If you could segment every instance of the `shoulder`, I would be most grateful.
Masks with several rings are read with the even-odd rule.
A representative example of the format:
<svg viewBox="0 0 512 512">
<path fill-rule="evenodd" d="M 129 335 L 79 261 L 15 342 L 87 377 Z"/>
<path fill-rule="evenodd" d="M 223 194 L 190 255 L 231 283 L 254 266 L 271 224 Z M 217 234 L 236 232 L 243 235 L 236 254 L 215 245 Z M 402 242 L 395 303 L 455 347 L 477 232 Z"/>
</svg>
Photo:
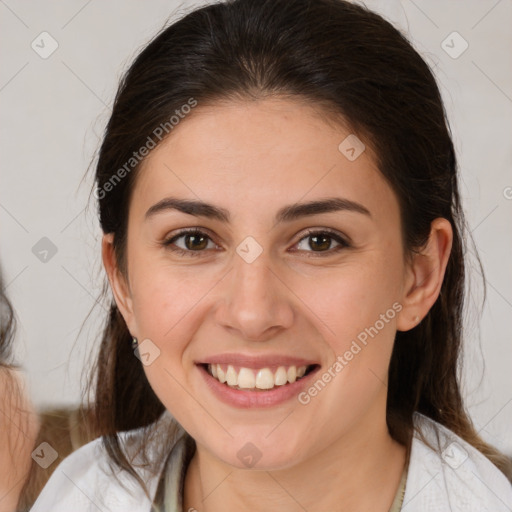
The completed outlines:
<svg viewBox="0 0 512 512">
<path fill-rule="evenodd" d="M 512 486 L 503 473 L 496 468 L 493 463 L 474 447 L 444 426 L 422 414 L 414 413 L 415 432 L 412 443 L 410 460 L 402 511 L 407 512 L 428 510 L 433 511 L 496 512 L 509 510 L 512 505 Z"/>
<path fill-rule="evenodd" d="M 100 510 L 104 512 L 133 512 L 150 510 L 151 502 L 138 482 L 125 471 L 112 467 L 107 453 L 101 439 L 96 439 L 80 448 L 67 457 L 55 470 L 30 511 L 35 512 L 51 511 L 56 512 L 90 512 Z M 160 468 L 156 462 L 143 468 L 136 467 L 136 471 L 146 484 L 150 497 L 155 494 Z M 138 429 L 119 435 L 129 453 L 137 460 L 137 452 L 145 429 Z M 149 452 L 154 452 L 158 449 L 154 441 Z M 157 425 L 157 432 L 162 430 Z M 169 421 L 167 417 L 163 426 Z"/>
</svg>

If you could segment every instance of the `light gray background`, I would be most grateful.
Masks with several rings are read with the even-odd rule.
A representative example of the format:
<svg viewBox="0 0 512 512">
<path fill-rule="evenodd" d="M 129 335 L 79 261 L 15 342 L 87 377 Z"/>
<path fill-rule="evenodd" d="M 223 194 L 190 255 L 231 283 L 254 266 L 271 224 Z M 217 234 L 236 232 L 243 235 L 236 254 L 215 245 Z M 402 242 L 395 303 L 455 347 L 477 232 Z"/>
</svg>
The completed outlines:
<svg viewBox="0 0 512 512">
<path fill-rule="evenodd" d="M 87 210 L 92 172 L 81 182 L 99 144 L 121 73 L 138 51 L 166 22 L 204 2 L 147 1 L 26 1 L 0 0 L 1 67 L 0 72 L 1 141 L 2 169 L 0 195 L 0 255 L 8 294 L 15 305 L 20 325 L 16 342 L 16 356 L 26 370 L 30 393 L 37 406 L 71 404 L 80 401 L 84 369 L 94 354 L 105 305 L 98 304 L 79 336 L 81 326 L 97 299 L 103 280 L 100 259 L 100 233 L 93 202 Z M 372 0 L 365 2 L 368 7 L 380 12 L 403 30 L 434 69 L 444 98 L 461 168 L 461 189 L 469 224 L 484 266 L 488 288 L 487 301 L 480 320 L 478 312 L 483 293 L 474 258 L 471 274 L 474 287 L 468 301 L 466 324 L 466 367 L 463 390 L 471 414 L 483 437 L 512 454 L 512 264 L 512 160 L 510 136 L 512 132 L 512 0 L 432 1 L 409 0 L 385 2 Z M 32 41 L 42 46 L 40 33 L 46 31 L 59 43 L 56 51 L 44 60 L 31 47 Z M 31 250 L 42 237 L 50 238 L 58 253 L 42 263 Z M 457 31 L 470 46 L 457 58 L 450 57 L 442 47 L 443 40 L 460 52 L 462 41 L 449 35 Z"/>
</svg>

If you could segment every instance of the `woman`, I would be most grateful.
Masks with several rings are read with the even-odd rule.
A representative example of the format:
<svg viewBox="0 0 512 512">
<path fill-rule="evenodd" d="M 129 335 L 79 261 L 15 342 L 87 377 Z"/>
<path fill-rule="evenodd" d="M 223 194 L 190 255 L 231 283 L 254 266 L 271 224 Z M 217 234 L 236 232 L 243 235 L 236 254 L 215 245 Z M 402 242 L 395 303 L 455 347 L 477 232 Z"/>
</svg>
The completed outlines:
<svg viewBox="0 0 512 512">
<path fill-rule="evenodd" d="M 24 485 L 28 477 L 32 461 L 31 456 L 39 424 L 38 418 L 28 398 L 24 385 L 24 381 L 17 366 L 13 363 L 12 350 L 15 328 L 15 318 L 12 306 L 4 291 L 4 283 L 0 272 L 0 512 L 12 512 L 17 510 L 18 502 Z"/>
<path fill-rule="evenodd" d="M 437 85 L 427 65 L 395 27 L 363 7 L 338 0 L 236 0 L 199 8 L 161 32 L 138 56 L 121 83 L 99 155 L 95 192 L 103 234 L 102 257 L 114 298 L 97 362 L 95 413 L 102 440 L 86 445 L 60 464 L 32 510 L 188 511 L 247 510 L 430 510 L 508 510 L 512 504 L 507 459 L 480 438 L 465 411 L 457 379 L 464 293 L 464 219 L 459 197 L 455 154 Z"/>
</svg>

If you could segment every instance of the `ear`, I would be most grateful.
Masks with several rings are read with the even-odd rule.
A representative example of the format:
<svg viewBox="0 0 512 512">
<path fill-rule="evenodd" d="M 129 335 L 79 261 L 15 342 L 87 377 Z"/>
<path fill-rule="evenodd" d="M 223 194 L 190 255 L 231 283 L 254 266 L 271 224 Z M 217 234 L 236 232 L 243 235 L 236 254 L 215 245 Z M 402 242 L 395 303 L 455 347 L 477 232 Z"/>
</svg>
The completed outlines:
<svg viewBox="0 0 512 512">
<path fill-rule="evenodd" d="M 102 244 L 102 256 L 103 264 L 107 274 L 112 292 L 118 308 L 124 319 L 131 334 L 135 336 L 137 331 L 130 288 L 128 283 L 125 277 L 119 269 L 114 249 L 113 241 L 114 235 L 112 233 L 103 235 Z"/>
<path fill-rule="evenodd" d="M 406 276 L 401 303 L 403 307 L 397 318 L 397 331 L 407 331 L 416 326 L 427 314 L 439 296 L 452 246 L 453 234 L 451 223 L 446 218 L 437 218 L 431 224 L 431 229 L 428 241 L 418 254 L 414 254 L 411 261 L 406 264 Z"/>
</svg>

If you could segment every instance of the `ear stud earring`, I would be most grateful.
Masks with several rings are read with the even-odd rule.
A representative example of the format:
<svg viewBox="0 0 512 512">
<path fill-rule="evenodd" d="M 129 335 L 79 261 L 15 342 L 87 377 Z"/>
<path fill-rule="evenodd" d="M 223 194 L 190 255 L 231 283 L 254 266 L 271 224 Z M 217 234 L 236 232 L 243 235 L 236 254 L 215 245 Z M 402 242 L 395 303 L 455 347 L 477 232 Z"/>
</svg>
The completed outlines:
<svg viewBox="0 0 512 512">
<path fill-rule="evenodd" d="M 414 322 L 417 323 L 419 323 L 417 322 L 421 319 L 420 318 L 419 316 L 415 316 L 414 318 Z"/>
<path fill-rule="evenodd" d="M 138 341 L 136 337 L 133 337 L 132 340 L 132 349 L 135 349 L 138 345 Z"/>
</svg>

